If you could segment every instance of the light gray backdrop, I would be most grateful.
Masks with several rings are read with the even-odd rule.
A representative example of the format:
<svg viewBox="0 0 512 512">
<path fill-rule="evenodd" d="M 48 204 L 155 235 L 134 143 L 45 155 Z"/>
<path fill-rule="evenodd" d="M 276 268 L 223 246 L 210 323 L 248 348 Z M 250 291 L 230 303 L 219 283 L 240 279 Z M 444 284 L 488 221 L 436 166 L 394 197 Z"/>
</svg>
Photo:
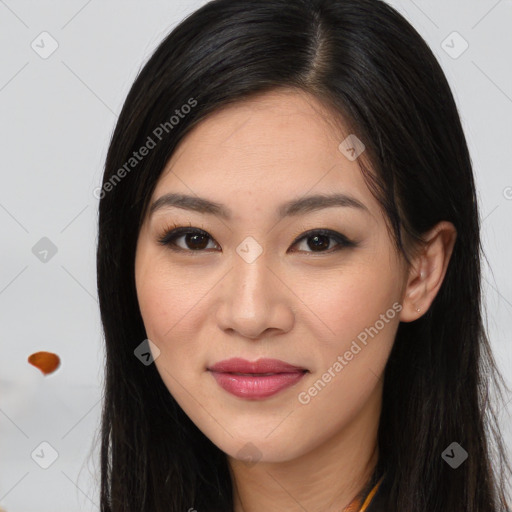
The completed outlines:
<svg viewBox="0 0 512 512">
<path fill-rule="evenodd" d="M 95 279 L 96 222 L 98 201 L 92 192 L 101 182 L 102 168 L 109 140 L 124 98 L 139 70 L 159 42 L 184 16 L 206 2 L 193 0 L 114 1 L 88 0 L 52 1 L 0 0 L 0 138 L 1 144 L 0 219 L 2 247 L 0 273 L 0 451 L 0 504 L 9 512 L 65 512 L 98 510 L 97 467 L 93 457 L 88 461 L 100 415 L 103 351 Z M 512 161 L 512 0 L 396 0 L 391 2 L 421 33 L 436 54 L 454 90 L 474 163 L 483 221 L 483 238 L 491 270 L 485 265 L 486 308 L 491 342 L 501 368 L 511 383 L 512 369 L 512 277 L 511 273 Z M 63 366 L 46 378 L 26 362 L 28 355 L 43 349 L 60 354 Z M 508 445 L 512 445 L 511 402 L 499 412 Z"/>
</svg>

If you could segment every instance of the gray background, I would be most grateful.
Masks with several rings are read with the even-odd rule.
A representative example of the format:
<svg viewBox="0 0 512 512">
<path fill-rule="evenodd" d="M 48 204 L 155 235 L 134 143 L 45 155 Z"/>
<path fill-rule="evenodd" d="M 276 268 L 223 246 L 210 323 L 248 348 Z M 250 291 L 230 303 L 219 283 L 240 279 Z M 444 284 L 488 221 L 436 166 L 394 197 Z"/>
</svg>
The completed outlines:
<svg viewBox="0 0 512 512">
<path fill-rule="evenodd" d="M 1 156 L 0 221 L 2 240 L 0 275 L 1 348 L 0 369 L 0 504 L 9 512 L 63 512 L 98 510 L 97 465 L 92 443 L 100 421 L 103 349 L 95 280 L 97 200 L 92 191 L 100 184 L 105 153 L 122 103 L 138 71 L 159 42 L 184 16 L 206 2 L 202 1 L 122 1 L 79 0 L 47 2 L 0 0 L 0 124 Z M 512 115 L 512 0 L 438 1 L 403 0 L 391 2 L 420 32 L 436 54 L 454 91 L 473 158 L 483 222 L 483 239 L 488 261 L 484 267 L 487 320 L 492 346 L 501 369 L 511 383 L 512 274 L 509 269 L 512 247 L 510 224 L 512 213 L 512 131 L 510 123 Z M 61 355 L 62 367 L 46 378 L 25 361 L 29 354 L 44 349 Z M 499 412 L 508 446 L 512 446 L 512 401 Z M 58 251 L 42 262 L 36 253 L 49 245 L 48 238 Z M 52 462 L 52 449 L 39 443 L 48 442 L 59 456 L 46 470 L 39 466 Z M 51 44 L 59 46 L 50 56 Z"/>
</svg>

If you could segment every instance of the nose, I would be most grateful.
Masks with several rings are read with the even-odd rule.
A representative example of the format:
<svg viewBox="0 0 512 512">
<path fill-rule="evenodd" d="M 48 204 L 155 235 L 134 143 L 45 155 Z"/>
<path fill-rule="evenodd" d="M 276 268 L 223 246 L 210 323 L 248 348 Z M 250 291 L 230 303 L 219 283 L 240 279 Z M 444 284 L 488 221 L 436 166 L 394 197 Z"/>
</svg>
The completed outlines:
<svg viewBox="0 0 512 512">
<path fill-rule="evenodd" d="M 233 266 L 224 279 L 222 285 L 218 289 L 220 294 L 217 298 L 219 306 L 216 311 L 216 318 L 218 327 L 227 333 L 254 340 L 289 332 L 293 326 L 295 318 L 292 303 L 294 296 L 278 274 L 277 268 L 271 266 L 263 254 L 255 261 L 249 263 L 240 258 L 236 258 Z"/>
</svg>

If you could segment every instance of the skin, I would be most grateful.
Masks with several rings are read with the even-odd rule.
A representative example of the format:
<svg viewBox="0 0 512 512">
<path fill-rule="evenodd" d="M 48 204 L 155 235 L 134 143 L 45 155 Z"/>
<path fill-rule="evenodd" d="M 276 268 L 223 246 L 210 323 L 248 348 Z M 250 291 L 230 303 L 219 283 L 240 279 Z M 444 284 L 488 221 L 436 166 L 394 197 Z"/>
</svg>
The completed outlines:
<svg viewBox="0 0 512 512">
<path fill-rule="evenodd" d="M 180 143 L 158 181 L 150 203 L 169 192 L 189 194 L 221 203 L 233 212 L 230 220 L 173 206 L 163 208 L 146 217 L 138 238 L 135 266 L 137 295 L 148 338 L 161 350 L 155 364 L 170 393 L 201 431 L 227 455 L 234 484 L 235 512 L 276 511 L 338 511 L 347 506 L 365 484 L 378 458 L 377 433 L 382 396 L 382 376 L 400 321 L 410 322 L 425 313 L 441 286 L 456 237 L 454 225 L 442 221 L 424 236 L 426 243 L 408 267 L 394 249 L 382 211 L 363 180 L 357 160 L 351 161 L 337 148 L 345 136 L 329 118 L 329 112 L 311 96 L 291 89 L 269 92 L 218 111 L 201 122 Z M 248 400 L 236 397 L 219 387 L 206 367 L 235 355 L 253 361 L 263 357 L 276 358 L 310 370 L 299 383 L 265 400 Z M 368 210 L 335 206 L 279 220 L 276 213 L 280 204 L 306 195 L 335 192 L 348 194 L 363 203 Z M 402 309 L 380 329 L 344 367 L 306 404 L 298 401 L 299 393 L 306 392 L 347 352 L 358 335 L 377 321 L 396 303 Z M 208 233 L 201 251 L 190 249 L 201 244 L 182 235 L 175 240 L 181 252 L 157 243 L 172 223 L 202 229 Z M 307 230 L 324 228 L 336 231 L 359 245 L 334 250 L 338 245 L 334 239 L 321 239 L 330 245 L 317 251 L 309 238 L 292 243 Z M 235 250 L 250 235 L 264 251 L 250 264 Z"/>
</svg>

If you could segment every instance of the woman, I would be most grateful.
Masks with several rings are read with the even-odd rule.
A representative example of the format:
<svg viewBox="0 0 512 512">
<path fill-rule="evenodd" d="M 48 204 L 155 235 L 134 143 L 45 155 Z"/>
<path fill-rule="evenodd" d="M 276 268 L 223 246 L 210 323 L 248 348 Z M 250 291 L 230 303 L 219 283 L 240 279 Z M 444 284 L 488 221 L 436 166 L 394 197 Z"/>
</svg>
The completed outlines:
<svg viewBox="0 0 512 512">
<path fill-rule="evenodd" d="M 504 479 L 510 470 L 492 409 L 487 401 L 488 380 L 502 385 L 490 351 L 481 317 L 479 217 L 470 157 L 452 94 L 440 66 L 419 34 L 392 8 L 378 0 L 213 0 L 174 28 L 142 69 L 125 102 L 108 150 L 99 207 L 98 284 L 107 360 L 102 432 L 102 511 L 358 511 L 497 511 L 507 508 Z"/>
</svg>

